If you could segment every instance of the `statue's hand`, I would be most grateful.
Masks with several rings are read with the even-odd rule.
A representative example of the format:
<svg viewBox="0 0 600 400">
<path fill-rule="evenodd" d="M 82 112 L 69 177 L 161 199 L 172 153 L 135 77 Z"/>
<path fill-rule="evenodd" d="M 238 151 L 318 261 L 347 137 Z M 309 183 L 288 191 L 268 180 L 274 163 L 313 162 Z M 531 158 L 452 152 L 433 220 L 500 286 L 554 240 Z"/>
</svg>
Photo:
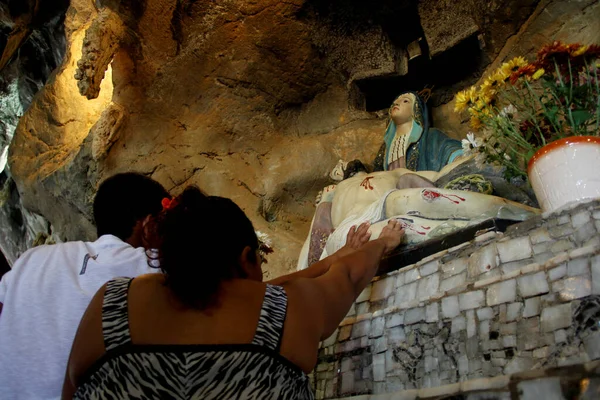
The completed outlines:
<svg viewBox="0 0 600 400">
<path fill-rule="evenodd" d="M 349 231 L 347 237 L 345 247 L 352 249 L 357 249 L 368 242 L 370 238 L 371 234 L 368 230 L 370 226 L 370 222 L 365 222 L 356 227 L 357 226 L 352 226 Z"/>
<path fill-rule="evenodd" d="M 320 190 L 317 195 L 316 197 L 315 204 L 318 205 L 321 201 L 322 196 L 323 192 L 323 190 Z"/>
<path fill-rule="evenodd" d="M 388 254 L 398 247 L 402 241 L 405 232 L 400 222 L 394 219 L 390 219 L 388 223 L 382 230 L 378 239 L 379 240 L 383 240 L 385 244 L 385 248 L 384 253 Z"/>
<path fill-rule="evenodd" d="M 319 192 L 316 198 L 316 203 L 317 207 L 320 203 L 327 202 L 332 202 L 333 200 L 334 194 L 336 187 L 336 185 L 329 185 Z"/>
</svg>

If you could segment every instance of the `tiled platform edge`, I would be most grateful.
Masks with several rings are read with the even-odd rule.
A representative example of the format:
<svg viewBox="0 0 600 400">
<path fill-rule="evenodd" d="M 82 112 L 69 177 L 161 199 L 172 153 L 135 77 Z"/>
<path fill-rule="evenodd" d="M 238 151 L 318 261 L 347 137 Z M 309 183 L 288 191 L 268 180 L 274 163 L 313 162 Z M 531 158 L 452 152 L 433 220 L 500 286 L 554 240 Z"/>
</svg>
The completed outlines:
<svg viewBox="0 0 600 400">
<path fill-rule="evenodd" d="M 579 364 L 600 358 L 600 200 L 577 205 L 557 213 L 541 216 L 514 226 L 504 234 L 486 233 L 469 242 L 426 258 L 418 263 L 380 277 L 366 288 L 336 332 L 323 343 L 313 378 L 317 399 L 328 399 L 365 394 L 381 394 L 438 387 L 481 378 L 489 378 L 552 367 Z"/>
<path fill-rule="evenodd" d="M 388 394 L 355 396 L 345 399 L 352 400 L 508 400 L 567 400 L 571 399 L 586 400 L 597 400 L 600 396 L 600 362 L 596 361 L 569 367 L 562 367 L 500 376 L 493 378 L 483 378 L 431 388 L 416 390 L 408 390 Z"/>
</svg>

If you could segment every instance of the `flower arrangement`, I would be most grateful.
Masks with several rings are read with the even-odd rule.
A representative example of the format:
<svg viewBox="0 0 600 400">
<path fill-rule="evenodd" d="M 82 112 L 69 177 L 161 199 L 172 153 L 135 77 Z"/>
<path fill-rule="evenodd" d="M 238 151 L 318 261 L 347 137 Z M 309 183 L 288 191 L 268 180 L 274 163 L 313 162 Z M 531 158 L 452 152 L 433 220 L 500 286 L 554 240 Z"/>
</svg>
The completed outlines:
<svg viewBox="0 0 600 400">
<path fill-rule="evenodd" d="M 484 80 L 481 85 L 471 87 L 457 94 L 455 98 L 455 112 L 469 112 L 471 128 L 481 133 L 477 135 L 469 133 L 462 144 L 466 154 L 475 153 L 479 161 L 503 166 L 505 178 L 527 177 L 527 163 L 536 151 L 548 143 L 565 137 L 583 135 L 600 136 L 600 62 L 600 45 L 566 44 L 555 42 L 542 48 L 533 62 L 529 62 L 523 57 L 516 57 L 502 65 Z"/>
</svg>

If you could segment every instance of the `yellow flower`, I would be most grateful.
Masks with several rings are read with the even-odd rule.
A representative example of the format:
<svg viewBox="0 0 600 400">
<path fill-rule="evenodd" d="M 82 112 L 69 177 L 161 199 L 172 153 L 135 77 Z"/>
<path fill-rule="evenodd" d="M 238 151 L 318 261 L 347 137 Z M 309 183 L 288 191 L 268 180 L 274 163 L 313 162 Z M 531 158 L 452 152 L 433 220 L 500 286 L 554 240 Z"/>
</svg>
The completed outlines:
<svg viewBox="0 0 600 400">
<path fill-rule="evenodd" d="M 484 98 L 477 98 L 475 103 L 473 107 L 469 108 L 469 113 L 472 117 L 476 117 L 478 120 L 482 117 L 490 117 L 492 114 L 492 110 Z"/>
<path fill-rule="evenodd" d="M 509 77 L 498 71 L 495 73 L 487 77 L 484 82 L 481 86 L 481 93 L 489 96 L 491 95 L 495 95 L 500 87 L 504 86 L 505 78 Z"/>
<path fill-rule="evenodd" d="M 535 80 L 539 79 L 540 77 L 544 75 L 545 71 L 543 68 L 540 68 L 533 74 L 532 79 Z"/>
<path fill-rule="evenodd" d="M 502 83 L 506 82 L 510 76 L 511 72 L 509 70 L 503 69 L 501 66 L 493 75 L 493 76 L 497 82 Z"/>
<path fill-rule="evenodd" d="M 491 88 L 492 87 L 485 87 L 485 89 L 482 85 L 482 90 L 479 95 L 477 105 L 481 108 L 482 108 L 493 103 L 496 98 L 497 92 L 496 90 Z"/>
<path fill-rule="evenodd" d="M 467 95 L 466 90 L 465 90 L 456 94 L 455 99 L 455 104 L 454 111 L 457 112 L 461 112 L 465 110 L 467 106 L 468 99 Z"/>
<path fill-rule="evenodd" d="M 454 111 L 456 112 L 460 112 L 464 111 L 467 107 L 470 107 L 474 105 L 476 99 L 475 96 L 476 92 L 476 88 L 474 86 L 470 88 L 460 92 L 456 95 L 455 99 L 456 101 Z"/>
<path fill-rule="evenodd" d="M 528 64 L 524 57 L 518 56 L 507 62 L 502 65 L 501 68 L 507 77 L 508 77 L 513 73 L 517 71 L 520 68 Z"/>
<path fill-rule="evenodd" d="M 572 53 L 572 56 L 575 57 L 580 56 L 587 52 L 587 51 L 589 47 L 588 46 L 582 45 L 582 46 L 577 49 L 577 50 Z"/>
<path fill-rule="evenodd" d="M 495 81 L 490 79 L 490 80 L 485 82 L 481 85 L 481 89 L 478 95 L 478 100 L 477 106 L 481 109 L 489 105 L 494 104 L 497 98 L 498 92 L 500 88 L 499 84 Z"/>
<path fill-rule="evenodd" d="M 492 108 L 486 105 L 482 108 L 479 110 L 480 116 L 488 117 L 488 118 L 492 116 L 493 112 L 492 113 Z"/>
<path fill-rule="evenodd" d="M 470 124 L 473 129 L 479 129 L 482 125 L 481 121 L 480 120 L 477 116 L 473 115 L 470 119 Z"/>
</svg>

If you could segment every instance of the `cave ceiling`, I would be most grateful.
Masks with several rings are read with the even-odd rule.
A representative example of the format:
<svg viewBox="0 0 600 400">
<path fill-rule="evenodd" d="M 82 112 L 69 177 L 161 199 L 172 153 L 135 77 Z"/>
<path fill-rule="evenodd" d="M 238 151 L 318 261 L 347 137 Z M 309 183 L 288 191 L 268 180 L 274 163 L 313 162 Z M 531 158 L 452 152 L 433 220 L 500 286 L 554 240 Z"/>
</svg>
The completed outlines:
<svg viewBox="0 0 600 400">
<path fill-rule="evenodd" d="M 595 12 L 597 1 L 569 2 L 529 0 L 497 0 L 483 3 L 472 0 L 375 1 L 341 0 L 238 1 L 180 0 L 71 0 L 67 10 L 65 1 L 29 0 L 25 3 L 11 2 L 1 10 L 8 23 L 2 24 L 3 82 L 34 82 L 28 96 L 21 96 L 24 107 L 9 150 L 10 173 L 20 195 L 18 206 L 41 215 L 51 224 L 52 233 L 59 241 L 94 237 L 90 206 L 96 186 L 104 178 L 121 171 L 137 171 L 157 179 L 175 194 L 191 183 L 212 194 L 230 197 L 245 210 L 258 229 L 272 235 L 276 249 L 272 263 L 274 275 L 292 268 L 310 224 L 317 192 L 329 183 L 328 174 L 338 159 L 362 159 L 370 163 L 381 143 L 387 107 L 400 91 L 431 89 L 430 106 L 443 116 L 455 92 L 477 81 L 489 66 L 512 53 L 515 34 L 523 38 L 521 51 L 530 51 L 541 41 L 561 34 L 562 25 L 536 24 L 547 12 L 578 17 Z M 443 125 L 451 136 L 460 137 L 466 130 L 460 119 L 448 116 L 434 121 Z M 27 39 L 16 40 L 18 23 L 28 33 Z M 18 49 L 7 58 L 11 37 Z M 36 51 L 26 51 L 39 38 Z"/>
</svg>

